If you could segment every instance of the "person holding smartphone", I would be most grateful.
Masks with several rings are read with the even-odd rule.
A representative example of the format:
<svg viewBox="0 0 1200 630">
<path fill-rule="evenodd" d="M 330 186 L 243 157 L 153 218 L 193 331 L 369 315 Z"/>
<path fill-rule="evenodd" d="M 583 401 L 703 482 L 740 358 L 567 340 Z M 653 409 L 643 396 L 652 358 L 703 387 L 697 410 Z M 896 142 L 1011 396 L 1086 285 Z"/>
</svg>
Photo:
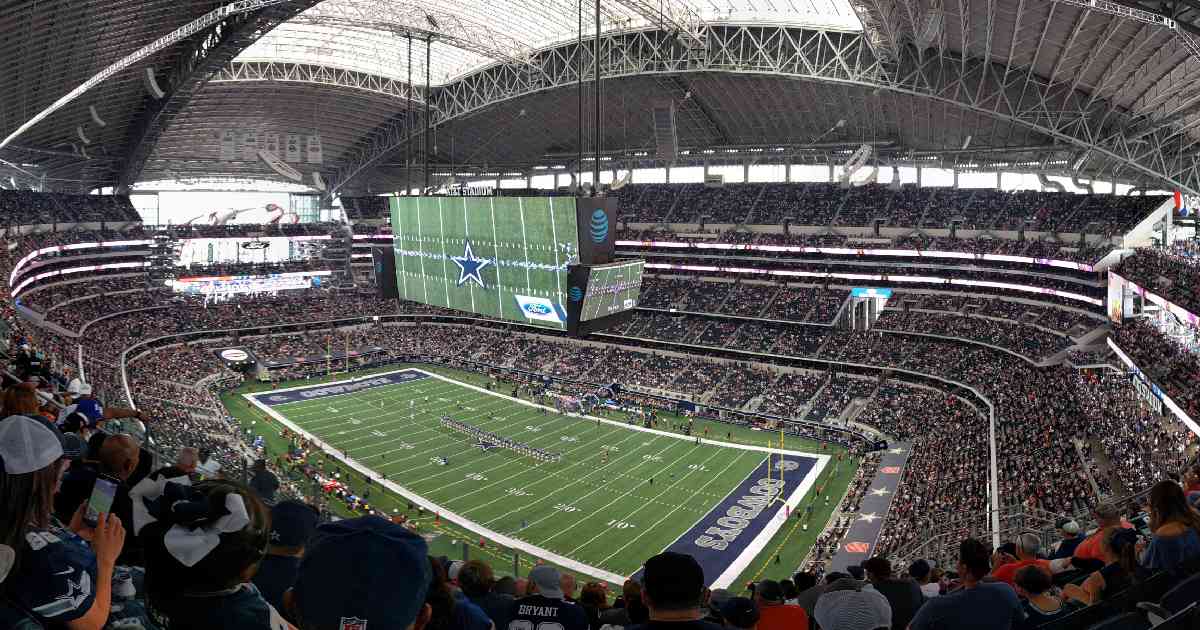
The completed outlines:
<svg viewBox="0 0 1200 630">
<path fill-rule="evenodd" d="M 0 421 L 0 506 L 0 543 L 16 549 L 15 565 L 3 585 L 5 599 L 44 625 L 62 626 L 74 630 L 101 630 L 110 613 L 113 568 L 126 538 L 121 519 L 106 513 L 97 513 L 93 525 L 84 524 L 86 505 L 81 505 L 66 527 L 52 515 L 53 497 L 58 489 L 68 458 L 80 456 L 74 442 L 68 440 L 50 424 L 24 416 L 10 416 Z M 103 505 L 102 497 L 95 505 Z"/>
</svg>

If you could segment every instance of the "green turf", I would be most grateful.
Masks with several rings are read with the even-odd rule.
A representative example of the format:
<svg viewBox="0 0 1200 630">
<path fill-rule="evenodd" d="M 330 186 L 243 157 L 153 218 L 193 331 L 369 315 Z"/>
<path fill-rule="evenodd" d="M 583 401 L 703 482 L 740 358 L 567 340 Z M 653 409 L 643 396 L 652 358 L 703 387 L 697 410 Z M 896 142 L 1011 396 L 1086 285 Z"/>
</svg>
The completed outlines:
<svg viewBox="0 0 1200 630">
<path fill-rule="evenodd" d="M 571 418 L 542 415 L 535 409 L 439 380 L 429 379 L 346 395 L 275 406 L 287 418 L 336 447 L 349 450 L 350 457 L 438 503 L 492 529 L 586 563 L 624 575 L 632 572 L 648 557 L 674 541 L 762 461 L 762 454 L 713 446 L 697 446 L 689 442 Z M 800 561 L 830 513 L 820 502 L 808 532 L 786 525 L 735 585 L 754 577 L 783 577 Z M 507 451 L 481 452 L 460 435 L 439 427 L 437 420 L 443 412 L 509 437 L 564 454 L 563 463 L 536 465 Z M 428 518 L 421 528 L 437 535 L 432 544 L 433 553 L 461 557 L 461 541 L 479 538 L 446 521 L 436 525 Z M 698 431 L 709 426 L 712 436 L 763 446 L 769 437 L 764 433 L 700 420 Z M 484 555 L 502 574 L 512 570 L 512 552 L 491 545 L 470 552 Z M 820 481 L 837 498 L 844 489 L 854 468 L 843 464 L 836 479 L 828 466 Z M 245 422 L 263 417 L 237 396 L 226 396 L 227 406 Z M 485 383 L 481 375 L 432 366 L 421 367 L 469 383 Z M 393 497 L 380 497 L 377 485 L 371 503 L 387 511 L 404 503 Z M 815 443 L 789 437 L 786 448 L 822 452 Z M 271 452 L 280 453 L 284 447 L 274 430 L 266 434 Z M 600 446 L 617 446 L 605 465 L 601 460 Z M 435 454 L 450 457 L 450 466 L 438 466 L 429 461 Z M 348 477 L 352 489 L 359 492 L 364 486 L 357 474 Z M 476 411 L 460 410 L 438 398 L 460 402 Z M 414 419 L 409 418 L 408 400 L 415 400 Z M 522 557 L 520 571 L 532 566 L 529 557 Z M 262 389 L 252 385 L 238 391 Z M 645 481 L 654 475 L 653 488 Z"/>
</svg>

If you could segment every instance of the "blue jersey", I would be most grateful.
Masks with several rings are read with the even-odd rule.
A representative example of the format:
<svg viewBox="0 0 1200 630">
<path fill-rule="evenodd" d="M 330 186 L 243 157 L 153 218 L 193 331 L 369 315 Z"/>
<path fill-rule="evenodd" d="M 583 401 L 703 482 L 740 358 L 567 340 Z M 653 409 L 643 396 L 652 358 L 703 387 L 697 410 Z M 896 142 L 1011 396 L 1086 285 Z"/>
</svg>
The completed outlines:
<svg viewBox="0 0 1200 630">
<path fill-rule="evenodd" d="M 558 624 L 553 627 L 565 630 L 588 630 L 589 626 L 586 614 L 581 606 L 559 599 L 552 599 L 536 594 L 513 601 L 507 630 L 528 630 L 532 628 L 538 628 L 540 624 Z"/>
<path fill-rule="evenodd" d="M 33 530 L 26 535 L 25 544 L 17 573 L 9 576 L 6 582 L 8 596 L 43 624 L 64 624 L 84 616 L 94 603 L 97 577 L 97 564 L 95 555 L 85 541 L 69 530 L 56 525 L 47 529 Z"/>
</svg>

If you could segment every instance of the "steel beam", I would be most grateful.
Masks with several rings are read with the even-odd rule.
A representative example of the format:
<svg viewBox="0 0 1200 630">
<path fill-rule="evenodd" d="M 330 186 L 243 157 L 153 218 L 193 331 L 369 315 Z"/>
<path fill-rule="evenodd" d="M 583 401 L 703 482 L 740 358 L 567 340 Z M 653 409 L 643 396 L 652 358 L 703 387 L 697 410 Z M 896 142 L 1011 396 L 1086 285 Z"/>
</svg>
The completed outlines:
<svg viewBox="0 0 1200 630">
<path fill-rule="evenodd" d="M 689 5 L 679 0 L 615 0 L 621 5 L 638 14 L 649 24 L 661 30 L 673 33 L 689 45 L 702 50 L 706 45 L 704 37 L 703 21 L 698 12 Z"/>
<path fill-rule="evenodd" d="M 438 42 L 475 53 L 494 60 L 516 64 L 527 64 L 529 55 L 528 46 L 483 24 L 478 24 L 457 15 L 428 11 L 414 6 L 410 8 L 419 15 L 389 16 L 385 19 L 363 19 L 323 14 L 302 14 L 291 20 L 289 24 L 305 24 L 327 26 L 343 29 L 366 29 L 391 33 L 399 37 L 411 37 L 418 40 L 431 38 Z M 421 28 L 410 25 L 415 22 L 428 22 L 431 28 Z"/>
<path fill-rule="evenodd" d="M 161 37 L 118 60 L 91 77 L 22 124 L 0 142 L 0 148 L 7 146 L 10 142 L 35 125 L 91 89 L 125 69 L 156 53 L 203 32 L 231 17 L 282 4 L 299 4 L 311 0 L 238 0 L 217 8 Z"/>
<path fill-rule="evenodd" d="M 1004 64 L 939 51 L 927 54 L 907 46 L 892 69 L 874 55 L 863 34 L 779 26 L 706 25 L 707 55 L 696 57 L 669 33 L 650 31 L 605 34 L 600 40 L 603 76 L 616 77 L 705 72 L 764 75 L 884 90 L 991 116 L 1101 156 L 1125 163 L 1146 176 L 1189 191 L 1200 191 L 1200 167 L 1195 156 L 1178 152 L 1179 141 L 1170 142 L 1176 134 L 1169 126 L 1153 127 L 1148 134 L 1134 141 L 1124 136 L 1129 114 L 1117 110 L 1101 121 L 1108 104 L 1081 92 L 1070 92 L 1031 72 L 1005 78 Z M 488 67 L 431 91 L 431 123 L 438 126 L 507 100 L 573 84 L 578 78 L 574 43 L 540 51 L 530 60 L 540 68 L 536 74 L 504 63 Z M 350 152 L 336 176 L 332 191 L 355 179 L 407 140 L 397 129 L 384 128 L 368 136 L 358 150 Z"/>
<path fill-rule="evenodd" d="M 143 112 L 130 127 L 125 152 L 126 160 L 118 172 L 118 182 L 126 187 L 133 184 L 139 176 L 156 144 L 178 113 L 182 111 L 207 81 L 244 49 L 276 26 L 315 4 L 320 0 L 292 0 L 267 6 L 257 12 L 235 14 L 211 27 L 188 43 L 189 51 L 178 56 L 178 61 L 167 78 L 170 84 L 166 95 L 159 100 L 146 95 Z"/>
</svg>

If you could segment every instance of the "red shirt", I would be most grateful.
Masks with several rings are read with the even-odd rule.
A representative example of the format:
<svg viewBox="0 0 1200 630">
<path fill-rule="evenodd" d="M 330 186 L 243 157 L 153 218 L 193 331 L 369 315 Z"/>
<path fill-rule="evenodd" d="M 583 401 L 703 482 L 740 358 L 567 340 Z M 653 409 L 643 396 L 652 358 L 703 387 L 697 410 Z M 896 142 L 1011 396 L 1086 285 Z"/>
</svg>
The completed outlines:
<svg viewBox="0 0 1200 630">
<path fill-rule="evenodd" d="M 808 630 L 809 626 L 807 614 L 803 606 L 783 604 L 783 605 L 760 606 L 760 619 L 757 626 L 758 630 Z"/>
<path fill-rule="evenodd" d="M 1010 585 L 1015 587 L 1015 574 L 1021 569 L 1027 566 L 1035 565 L 1040 567 L 1048 574 L 1052 574 L 1049 561 L 1037 559 L 1031 560 L 1023 560 L 1016 562 L 1005 564 L 995 569 L 992 573 L 993 577 Z"/>
</svg>

